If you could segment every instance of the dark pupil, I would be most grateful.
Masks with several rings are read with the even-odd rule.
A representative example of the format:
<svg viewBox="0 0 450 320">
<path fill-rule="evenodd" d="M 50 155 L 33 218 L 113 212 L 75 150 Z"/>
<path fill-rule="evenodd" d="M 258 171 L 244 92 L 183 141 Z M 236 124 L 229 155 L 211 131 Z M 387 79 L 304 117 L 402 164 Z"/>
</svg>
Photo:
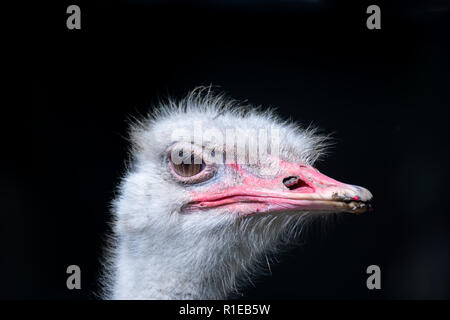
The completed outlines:
<svg viewBox="0 0 450 320">
<path fill-rule="evenodd" d="M 195 175 L 201 172 L 203 168 L 203 162 L 198 164 L 193 162 L 200 162 L 199 161 L 195 161 L 195 156 L 193 155 L 192 154 L 190 163 L 183 163 L 176 165 L 174 163 L 174 168 L 177 174 L 184 177 L 190 177 Z M 181 158 L 183 153 L 181 150 L 179 154 Z"/>
<path fill-rule="evenodd" d="M 199 173 L 202 169 L 202 164 L 186 164 L 182 163 L 182 164 L 174 166 L 177 172 L 180 176 L 189 177 L 193 176 Z"/>
</svg>

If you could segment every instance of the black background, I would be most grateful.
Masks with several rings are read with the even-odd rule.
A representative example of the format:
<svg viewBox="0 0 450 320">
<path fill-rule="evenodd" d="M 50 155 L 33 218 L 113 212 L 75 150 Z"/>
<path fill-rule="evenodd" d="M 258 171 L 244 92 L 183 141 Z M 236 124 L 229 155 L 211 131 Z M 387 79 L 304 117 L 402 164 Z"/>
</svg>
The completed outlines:
<svg viewBox="0 0 450 320">
<path fill-rule="evenodd" d="M 318 164 L 319 170 L 336 179 L 367 187 L 375 195 L 375 212 L 360 216 L 345 216 L 326 228 L 318 224 L 310 230 L 303 245 L 280 256 L 280 263 L 271 266 L 271 275 L 259 277 L 243 293 L 243 298 L 396 299 L 450 299 L 450 218 L 447 206 L 449 151 L 447 137 L 450 75 L 448 33 L 449 5 L 446 1 L 349 2 L 339 1 L 265 1 L 126 1 L 78 1 L 40 2 L 32 7 L 32 24 L 22 42 L 27 68 L 26 79 L 32 84 L 31 101 L 17 109 L 24 116 L 20 124 L 11 121 L 12 133 L 7 138 L 15 150 L 9 164 L 3 167 L 1 188 L 3 207 L 0 239 L 2 244 L 0 298 L 94 299 L 103 245 L 108 230 L 109 206 L 127 155 L 127 117 L 146 113 L 159 98 L 168 96 L 181 97 L 196 86 L 213 84 L 234 97 L 257 105 L 276 106 L 282 116 L 307 124 L 314 122 L 327 132 L 334 132 L 337 144 L 330 156 Z M 366 287 L 366 267 L 372 264 L 380 265 L 382 273 L 382 290 L 369 291 Z M 78 264 L 82 271 L 82 290 L 66 290 L 66 266 Z M 382 30 L 367 30 L 366 7 L 378 3 L 382 12 Z M 82 30 L 66 29 L 66 7 L 77 3 L 81 8 Z M 16 140 L 18 130 L 26 137 L 20 145 Z"/>
</svg>

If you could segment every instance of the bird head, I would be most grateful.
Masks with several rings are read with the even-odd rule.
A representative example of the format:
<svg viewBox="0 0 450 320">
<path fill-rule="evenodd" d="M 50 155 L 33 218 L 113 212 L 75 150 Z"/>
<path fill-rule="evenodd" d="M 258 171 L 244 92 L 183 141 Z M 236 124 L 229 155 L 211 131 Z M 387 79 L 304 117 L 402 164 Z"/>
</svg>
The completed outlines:
<svg viewBox="0 0 450 320">
<path fill-rule="evenodd" d="M 183 220 L 207 220 L 211 217 L 230 222 L 252 216 L 277 215 L 299 215 L 306 213 L 322 214 L 344 212 L 359 214 L 371 209 L 370 204 L 371 194 L 366 188 L 340 182 L 319 172 L 312 164 L 326 151 L 329 139 L 310 128 L 304 129 L 292 123 L 279 120 L 272 111 L 263 112 L 247 107 L 237 106 L 235 101 L 200 91 L 196 91 L 180 102 L 169 101 L 143 122 L 136 122 L 132 130 L 133 154 L 132 168 L 123 182 L 122 189 L 127 196 L 117 203 L 139 210 L 121 210 L 137 214 L 128 216 L 131 227 L 143 228 L 157 219 L 162 221 Z M 160 216 L 155 217 L 155 212 L 160 212 Z"/>
<path fill-rule="evenodd" d="M 160 272 L 167 272 L 168 268 L 177 273 L 185 272 L 188 265 L 196 274 L 203 273 L 207 277 L 219 277 L 214 283 L 228 283 L 219 289 L 226 293 L 234 284 L 234 275 L 250 268 L 260 255 L 277 247 L 279 240 L 291 235 L 307 216 L 325 215 L 340 212 L 359 214 L 370 209 L 371 194 L 367 189 L 337 181 L 321 173 L 312 165 L 326 150 L 328 139 L 311 128 L 302 128 L 293 123 L 281 120 L 271 111 L 262 111 L 246 106 L 220 95 L 212 95 L 208 89 L 201 89 L 193 92 L 181 101 L 169 101 L 156 108 L 154 112 L 143 121 L 135 121 L 131 131 L 132 157 L 129 169 L 122 181 L 118 195 L 114 203 L 117 221 L 116 234 L 123 239 L 129 239 L 128 252 L 140 260 L 144 255 L 157 256 L 151 263 L 161 265 Z"/>
</svg>

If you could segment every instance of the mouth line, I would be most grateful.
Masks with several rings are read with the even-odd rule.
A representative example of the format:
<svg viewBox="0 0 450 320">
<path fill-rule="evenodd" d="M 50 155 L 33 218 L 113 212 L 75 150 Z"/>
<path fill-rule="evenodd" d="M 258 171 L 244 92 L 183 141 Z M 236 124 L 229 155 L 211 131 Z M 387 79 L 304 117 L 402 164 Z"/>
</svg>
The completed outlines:
<svg viewBox="0 0 450 320">
<path fill-rule="evenodd" d="M 359 199 L 350 198 L 336 199 L 338 198 L 327 199 L 316 197 L 307 196 L 303 198 L 295 197 L 286 197 L 274 195 L 254 195 L 238 194 L 200 200 L 190 202 L 183 206 L 183 210 L 196 209 L 204 210 L 221 207 L 242 204 L 260 204 L 267 207 L 267 212 L 288 211 L 319 211 L 342 212 L 358 214 L 373 210 L 370 201 L 363 201 Z M 263 211 L 257 210 L 254 213 L 256 214 Z"/>
</svg>

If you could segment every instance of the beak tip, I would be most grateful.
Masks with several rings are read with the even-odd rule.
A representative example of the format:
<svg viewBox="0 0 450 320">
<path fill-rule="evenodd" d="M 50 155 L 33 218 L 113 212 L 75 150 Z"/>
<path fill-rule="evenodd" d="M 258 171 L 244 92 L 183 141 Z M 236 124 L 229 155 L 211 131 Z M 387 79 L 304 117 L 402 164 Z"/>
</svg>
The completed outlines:
<svg viewBox="0 0 450 320">
<path fill-rule="evenodd" d="M 368 202 L 372 200 L 373 198 L 373 196 L 371 192 L 367 189 L 366 188 L 354 185 L 351 186 L 354 188 L 356 195 L 352 198 L 355 200 L 363 201 L 364 202 Z"/>
<path fill-rule="evenodd" d="M 353 213 L 360 214 L 366 212 L 372 212 L 373 208 L 371 203 L 373 199 L 373 196 L 371 192 L 367 189 L 363 187 L 354 185 L 351 185 L 352 190 L 354 191 L 354 195 L 350 198 L 356 201 L 355 206 L 354 208 L 353 206 Z"/>
</svg>

